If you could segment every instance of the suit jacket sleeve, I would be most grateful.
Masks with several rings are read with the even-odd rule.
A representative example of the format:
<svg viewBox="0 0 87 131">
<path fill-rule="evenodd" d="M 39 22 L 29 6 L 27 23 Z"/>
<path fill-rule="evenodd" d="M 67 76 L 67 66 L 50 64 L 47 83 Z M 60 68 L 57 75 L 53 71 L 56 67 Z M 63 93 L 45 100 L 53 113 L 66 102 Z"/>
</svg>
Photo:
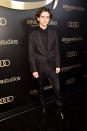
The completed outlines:
<svg viewBox="0 0 87 131">
<path fill-rule="evenodd" d="M 56 67 L 60 67 L 60 56 L 59 51 L 58 38 L 56 30 L 55 32 L 56 40 L 55 53 L 56 66 Z"/>
<path fill-rule="evenodd" d="M 29 54 L 29 59 L 30 69 L 32 73 L 38 71 L 36 70 L 35 59 L 35 45 L 33 37 L 33 33 L 29 33 L 29 52 L 28 50 Z"/>
</svg>

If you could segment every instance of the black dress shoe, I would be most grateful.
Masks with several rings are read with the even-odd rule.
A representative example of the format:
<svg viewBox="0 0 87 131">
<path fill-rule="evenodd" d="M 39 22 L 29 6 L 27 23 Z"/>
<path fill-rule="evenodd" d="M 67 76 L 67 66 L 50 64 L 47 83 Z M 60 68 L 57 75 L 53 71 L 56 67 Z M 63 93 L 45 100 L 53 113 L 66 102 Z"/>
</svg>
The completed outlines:
<svg viewBox="0 0 87 131">
<path fill-rule="evenodd" d="M 64 116 L 63 112 L 59 112 L 61 113 L 57 113 L 57 119 L 59 119 L 64 120 Z"/>
</svg>

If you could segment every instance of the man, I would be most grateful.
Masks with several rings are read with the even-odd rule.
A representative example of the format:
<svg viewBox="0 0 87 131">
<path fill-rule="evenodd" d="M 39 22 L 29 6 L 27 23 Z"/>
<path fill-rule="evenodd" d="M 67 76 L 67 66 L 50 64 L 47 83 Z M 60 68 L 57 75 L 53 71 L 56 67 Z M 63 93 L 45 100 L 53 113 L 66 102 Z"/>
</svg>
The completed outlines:
<svg viewBox="0 0 87 131">
<path fill-rule="evenodd" d="M 34 78 L 38 79 L 39 87 L 38 92 L 39 90 L 39 94 L 41 105 L 42 105 L 43 113 L 44 115 L 45 113 L 45 104 L 43 96 L 43 81 L 46 77 L 49 80 L 53 87 L 56 95 L 57 114 L 58 117 L 62 119 L 64 118 L 62 111 L 61 113 L 61 108 L 62 104 L 60 98 L 60 88 L 59 83 L 58 74 L 60 71 L 60 61 L 58 45 L 58 40 L 56 31 L 52 29 L 48 28 L 48 23 L 49 23 L 52 16 L 50 10 L 44 7 L 42 8 L 40 8 L 36 13 L 36 18 L 38 22 L 39 26 L 39 27 L 34 30 L 29 36 L 29 59 L 31 71 Z"/>
</svg>

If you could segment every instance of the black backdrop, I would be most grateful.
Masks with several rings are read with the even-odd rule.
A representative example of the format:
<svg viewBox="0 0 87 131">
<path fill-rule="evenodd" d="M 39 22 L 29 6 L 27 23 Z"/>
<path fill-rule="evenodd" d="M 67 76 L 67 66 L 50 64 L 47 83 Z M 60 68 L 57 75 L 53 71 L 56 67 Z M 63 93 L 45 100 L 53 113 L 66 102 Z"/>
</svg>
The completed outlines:
<svg viewBox="0 0 87 131">
<path fill-rule="evenodd" d="M 1 119 L 3 115 L 10 114 L 13 112 L 17 113 L 17 109 L 19 111 L 27 110 L 25 109 L 30 109 L 34 106 L 35 106 L 39 103 L 38 99 L 37 82 L 32 76 L 29 69 L 28 57 L 28 35 L 33 27 L 33 29 L 36 25 L 36 23 L 34 17 L 35 11 L 38 9 L 28 10 L 17 10 L 5 8 L 1 6 L 0 9 L 0 115 Z M 86 11 L 87 1 L 85 0 L 59 0 L 57 5 L 55 9 L 52 9 L 53 3 L 52 1 L 49 5 L 46 5 L 46 7 L 50 8 L 53 14 L 53 17 L 49 25 L 56 29 L 58 33 L 58 39 L 60 47 L 61 64 L 60 81 L 61 90 L 62 94 L 67 95 L 69 95 L 71 91 L 75 92 L 76 89 L 85 88 L 87 83 L 87 68 L 86 70 L 87 64 L 86 60 L 87 58 L 87 47 L 86 30 L 87 32 Z M 46 81 L 45 85 L 44 86 L 44 92 L 46 96 L 46 102 L 51 101 L 54 97 L 52 86 Z"/>
</svg>

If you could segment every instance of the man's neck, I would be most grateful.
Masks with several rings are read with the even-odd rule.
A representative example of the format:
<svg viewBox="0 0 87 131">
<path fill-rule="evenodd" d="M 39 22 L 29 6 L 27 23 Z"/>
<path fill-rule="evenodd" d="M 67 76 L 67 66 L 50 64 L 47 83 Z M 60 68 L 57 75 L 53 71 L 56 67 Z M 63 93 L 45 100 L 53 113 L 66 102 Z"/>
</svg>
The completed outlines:
<svg viewBox="0 0 87 131">
<path fill-rule="evenodd" d="M 48 26 L 45 26 L 39 25 L 41 29 L 45 30 L 47 27 Z"/>
</svg>

